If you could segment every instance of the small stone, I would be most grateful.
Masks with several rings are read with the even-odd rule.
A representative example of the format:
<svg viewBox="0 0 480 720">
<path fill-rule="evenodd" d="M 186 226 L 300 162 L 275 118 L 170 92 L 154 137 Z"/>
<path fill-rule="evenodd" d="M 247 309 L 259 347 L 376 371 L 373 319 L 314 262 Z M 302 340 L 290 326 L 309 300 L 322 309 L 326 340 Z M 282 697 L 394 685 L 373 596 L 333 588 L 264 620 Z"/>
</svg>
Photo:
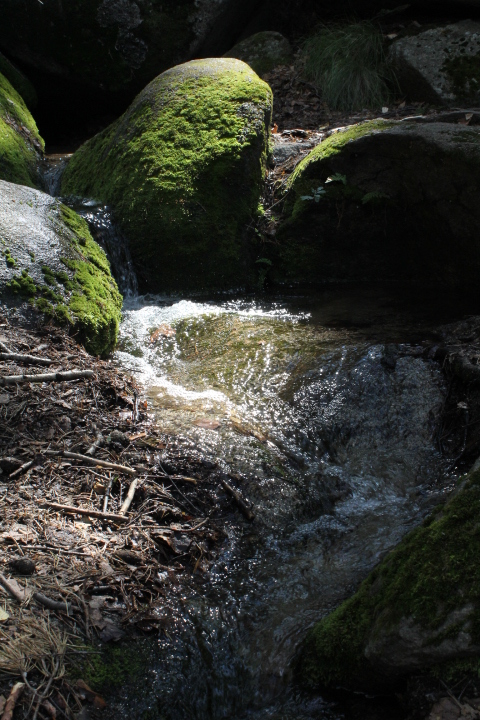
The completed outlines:
<svg viewBox="0 0 480 720">
<path fill-rule="evenodd" d="M 10 564 L 12 571 L 21 575 L 31 575 L 35 572 L 36 568 L 35 562 L 30 559 L 26 557 L 23 557 L 12 561 Z"/>
</svg>

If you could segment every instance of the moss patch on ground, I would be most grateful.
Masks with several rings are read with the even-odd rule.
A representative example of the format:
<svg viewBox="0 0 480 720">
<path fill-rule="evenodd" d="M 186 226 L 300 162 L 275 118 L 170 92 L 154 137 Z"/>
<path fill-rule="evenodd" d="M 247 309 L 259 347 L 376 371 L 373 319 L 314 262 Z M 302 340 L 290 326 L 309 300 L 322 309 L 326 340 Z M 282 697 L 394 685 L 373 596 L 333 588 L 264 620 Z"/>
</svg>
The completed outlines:
<svg viewBox="0 0 480 720">
<path fill-rule="evenodd" d="M 150 288 L 166 290 L 228 287 L 245 279 L 245 250 L 243 244 L 246 226 L 256 216 L 266 171 L 272 101 L 271 89 L 244 63 L 231 59 L 195 60 L 167 71 L 150 83 L 118 121 L 81 147 L 74 155 L 66 169 L 62 183 L 62 194 L 88 196 L 110 204 L 130 243 L 132 254 Z"/>
<path fill-rule="evenodd" d="M 40 183 L 37 166 L 44 149 L 44 143 L 39 134 L 38 129 L 23 99 L 10 83 L 4 75 L 0 74 L 0 179 L 36 188 Z"/>
<path fill-rule="evenodd" d="M 472 650 L 465 659 L 465 651 L 436 667 L 436 672 L 448 678 L 460 661 L 471 670 L 478 667 L 480 659 L 474 650 L 480 643 L 480 568 L 478 562 L 480 550 L 480 470 L 472 472 L 459 491 L 427 518 L 422 526 L 410 533 L 380 564 L 362 584 L 356 594 L 316 625 L 308 636 L 299 666 L 299 673 L 303 683 L 310 687 L 346 685 L 358 687 L 372 672 L 364 652 L 370 640 L 384 635 L 393 637 L 400 622 L 406 619 L 421 627 L 428 638 L 427 645 L 438 646 L 447 636 L 453 640 L 462 632 L 470 633 Z M 457 611 L 466 609 L 460 620 L 448 625 L 448 620 Z"/>
</svg>

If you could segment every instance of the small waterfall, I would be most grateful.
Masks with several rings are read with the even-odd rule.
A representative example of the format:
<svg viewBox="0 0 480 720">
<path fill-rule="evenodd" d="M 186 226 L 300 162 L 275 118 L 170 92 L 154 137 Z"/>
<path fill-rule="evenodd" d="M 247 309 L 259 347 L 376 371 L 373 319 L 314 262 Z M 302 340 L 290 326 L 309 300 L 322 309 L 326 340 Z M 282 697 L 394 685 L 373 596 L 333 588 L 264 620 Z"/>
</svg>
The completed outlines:
<svg viewBox="0 0 480 720">
<path fill-rule="evenodd" d="M 60 193 L 60 184 L 63 172 L 72 154 L 52 154 L 46 156 L 41 166 L 41 175 L 45 191 L 53 197 L 58 197 Z"/>
<path fill-rule="evenodd" d="M 110 209 L 106 206 L 97 204 L 93 201 L 85 201 L 81 204 L 75 205 L 74 208 L 78 214 L 85 218 L 88 223 L 93 237 L 105 251 L 110 262 L 113 274 L 117 282 L 120 291 L 125 297 L 134 296 L 138 293 L 138 284 L 131 256 L 126 238 L 115 225 Z"/>
</svg>

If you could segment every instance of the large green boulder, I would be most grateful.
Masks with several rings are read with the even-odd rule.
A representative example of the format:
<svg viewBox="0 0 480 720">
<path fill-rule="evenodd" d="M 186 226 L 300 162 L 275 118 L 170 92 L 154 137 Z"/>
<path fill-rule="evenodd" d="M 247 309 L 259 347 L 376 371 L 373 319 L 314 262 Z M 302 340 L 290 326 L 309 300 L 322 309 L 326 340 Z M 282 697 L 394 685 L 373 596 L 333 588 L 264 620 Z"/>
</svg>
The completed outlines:
<svg viewBox="0 0 480 720">
<path fill-rule="evenodd" d="M 155 290 L 204 289 L 231 287 L 245 280 L 248 270 L 245 230 L 258 213 L 266 170 L 272 103 L 272 91 L 246 64 L 238 60 L 222 58 L 192 61 L 165 72 L 149 84 L 120 119 L 82 146 L 73 156 L 64 172 L 61 194 L 89 197 L 109 204 L 127 238 L 144 287 Z"/>
<path fill-rule="evenodd" d="M 0 179 L 33 187 L 40 185 L 40 180 L 38 167 L 44 150 L 44 143 L 39 134 L 36 124 L 23 99 L 4 75 L 0 74 Z"/>
<path fill-rule="evenodd" d="M 310 632 L 301 655 L 298 671 L 301 682 L 311 688 L 339 686 L 367 690 L 384 690 L 412 672 L 430 670 L 446 678 L 472 671 L 477 674 L 480 667 L 480 568 L 478 561 L 480 550 L 480 470 L 474 468 L 461 482 L 451 498 L 424 521 L 423 525 L 407 535 L 367 578 L 354 595 L 316 625 Z"/>
<path fill-rule="evenodd" d="M 241 28 L 259 4 L 258 0 L 118 0 L 1 0 L 0 46 L 7 55 L 38 71 L 67 78 L 72 83 L 84 83 L 108 91 L 139 89 L 165 69 L 196 56 L 222 54 L 233 44 Z"/>
<path fill-rule="evenodd" d="M 104 356 L 113 350 L 116 342 L 120 319 L 122 298 L 111 275 L 109 263 L 104 252 L 92 238 L 85 220 L 59 201 L 42 192 L 0 180 L 0 297 L 3 303 L 35 311 L 49 319 L 69 327 L 92 354 Z"/>
<path fill-rule="evenodd" d="M 328 281 L 401 281 L 427 285 L 442 285 L 456 287 L 477 287 L 480 270 L 480 243 L 477 238 L 480 219 L 480 127 L 443 122 L 429 122 L 420 117 L 419 121 L 390 122 L 381 119 L 349 127 L 333 134 L 317 146 L 298 165 L 288 181 L 283 213 L 277 233 L 277 256 L 272 256 L 277 281 L 312 284 Z"/>
</svg>

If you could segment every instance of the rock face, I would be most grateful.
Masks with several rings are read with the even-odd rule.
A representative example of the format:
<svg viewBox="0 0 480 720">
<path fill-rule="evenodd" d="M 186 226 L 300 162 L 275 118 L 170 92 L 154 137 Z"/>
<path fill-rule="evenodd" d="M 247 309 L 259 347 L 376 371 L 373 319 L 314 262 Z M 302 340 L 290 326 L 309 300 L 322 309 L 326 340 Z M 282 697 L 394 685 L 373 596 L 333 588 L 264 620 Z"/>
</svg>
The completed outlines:
<svg viewBox="0 0 480 720">
<path fill-rule="evenodd" d="M 3 303 L 25 303 L 59 323 L 72 326 L 78 338 L 92 354 L 107 355 L 116 344 L 122 300 L 110 271 L 109 263 L 102 249 L 93 241 L 85 221 L 69 208 L 47 194 L 22 186 L 0 181 L 0 296 Z"/>
<path fill-rule="evenodd" d="M 163 70 L 202 52 L 202 47 L 208 42 L 211 55 L 225 52 L 258 4 L 258 0 L 166 0 L 160 3 L 155 0 L 79 0 L 75 2 L 16 0 L 2 0 L 2 22 L 0 26 L 0 47 L 10 56 L 39 70 L 64 76 L 109 90 L 142 87 Z"/>
<path fill-rule="evenodd" d="M 61 194 L 91 197 L 109 204 L 130 243 L 131 253 L 146 289 L 166 290 L 230 287 L 245 279 L 246 262 L 243 238 L 245 227 L 257 213 L 266 170 L 272 102 L 271 90 L 246 64 L 234 59 L 211 59 L 191 62 L 165 72 L 148 85 L 119 120 L 84 145 L 74 154 L 63 176 Z"/>
<path fill-rule="evenodd" d="M 394 42 L 389 51 L 389 55 L 394 64 L 397 78 L 402 91 L 410 100 L 444 103 L 466 102 L 476 105 L 480 98 L 480 23 L 467 20 L 455 24 L 429 29 L 416 35 L 404 37 Z"/>
<path fill-rule="evenodd" d="M 38 132 L 35 122 L 22 98 L 5 77 L 0 73 L 0 179 L 29 186 L 37 186 L 40 182 L 38 167 L 44 148 L 44 143 Z"/>
<path fill-rule="evenodd" d="M 290 178 L 285 199 L 284 219 L 277 233 L 279 255 L 273 259 L 276 280 L 312 284 L 328 281 L 356 281 L 369 280 L 403 281 L 421 284 L 476 287 L 480 264 L 480 246 L 477 229 L 480 221 L 480 207 L 477 199 L 480 191 L 480 126 L 468 127 L 446 123 L 392 122 L 377 120 L 356 125 L 334 134 L 320 144 L 299 164 Z"/>
<path fill-rule="evenodd" d="M 29 109 L 32 110 L 36 107 L 38 99 L 36 92 L 33 86 L 30 82 L 5 56 L 0 53 L 0 72 L 20 95 Z"/>
<path fill-rule="evenodd" d="M 473 469 L 448 502 L 425 520 L 422 526 L 407 535 L 397 548 L 389 554 L 362 584 L 356 594 L 316 625 L 309 634 L 300 664 L 300 677 L 310 687 L 342 685 L 354 688 L 385 688 L 412 671 L 439 666 L 446 674 L 461 661 L 464 673 L 470 666 L 476 671 L 480 654 L 480 572 L 475 559 L 480 551 L 480 536 L 477 529 L 480 509 L 480 470 Z"/>
<path fill-rule="evenodd" d="M 235 58 L 239 59 L 247 63 L 258 75 L 262 76 L 270 71 L 275 67 L 279 65 L 290 64 L 293 60 L 292 49 L 290 43 L 284 36 L 277 32 L 269 31 L 265 31 L 253 35 L 234 46 L 231 50 L 224 54 L 224 57 Z"/>
</svg>

